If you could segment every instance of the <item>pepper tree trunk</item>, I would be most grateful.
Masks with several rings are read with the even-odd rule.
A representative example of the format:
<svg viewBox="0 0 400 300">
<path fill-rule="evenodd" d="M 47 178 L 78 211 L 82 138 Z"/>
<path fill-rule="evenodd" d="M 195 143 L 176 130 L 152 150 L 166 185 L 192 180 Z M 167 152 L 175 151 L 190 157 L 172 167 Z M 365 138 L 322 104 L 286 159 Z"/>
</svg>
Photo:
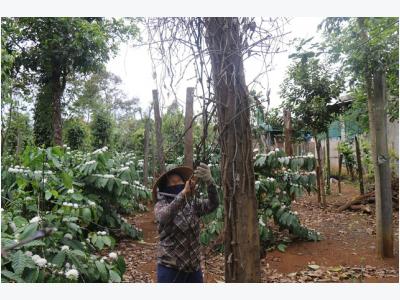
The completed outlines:
<svg viewBox="0 0 400 300">
<path fill-rule="evenodd" d="M 325 186 L 324 181 L 323 170 L 321 154 L 321 143 L 319 139 L 314 134 L 316 142 L 317 158 L 317 162 L 318 166 L 317 170 L 317 184 L 318 182 L 319 181 L 319 197 L 323 196 L 322 197 L 322 203 L 323 207 L 326 207 L 326 203 Z M 321 202 L 321 198 L 319 198 L 319 203 Z"/>
<path fill-rule="evenodd" d="M 51 81 L 52 102 L 53 108 L 53 113 L 52 117 L 53 123 L 53 144 L 62 146 L 62 112 L 61 99 L 64 92 L 65 87 L 66 83 L 66 74 L 61 71 L 61 68 L 55 65 L 52 72 L 50 81 Z"/>
<path fill-rule="evenodd" d="M 326 133 L 326 173 L 326 182 L 327 186 L 326 190 L 327 194 L 330 194 L 330 174 L 331 176 L 330 169 L 330 141 L 329 130 L 327 130 Z"/>
<path fill-rule="evenodd" d="M 193 128 L 192 124 L 193 114 L 193 104 L 194 88 L 192 87 L 188 87 L 186 91 L 186 98 L 185 121 L 185 125 L 184 148 L 184 165 L 188 166 L 192 168 L 193 166 Z"/>
<path fill-rule="evenodd" d="M 154 110 L 155 126 L 155 132 L 156 138 L 158 165 L 158 175 L 165 172 L 165 161 L 163 149 L 163 140 L 161 131 L 162 125 L 162 121 L 161 119 L 159 105 L 158 93 L 157 89 L 152 91 L 153 99 Z"/>
<path fill-rule="evenodd" d="M 356 153 L 357 163 L 357 168 L 359 184 L 360 194 L 363 195 L 364 193 L 364 189 L 363 174 L 363 170 L 361 156 L 360 145 L 357 136 L 355 136 Z"/>
<path fill-rule="evenodd" d="M 249 94 L 245 82 L 240 37 L 240 26 L 237 18 L 205 18 L 206 40 L 211 61 L 212 72 L 220 136 L 222 185 L 224 194 L 224 227 L 225 241 L 224 245 L 225 259 L 225 282 L 260 282 L 260 249 L 257 213 L 257 204 L 255 190 L 255 180 L 253 167 L 251 130 L 250 125 Z"/>
<path fill-rule="evenodd" d="M 145 125 L 144 142 L 144 152 L 143 171 L 143 182 L 145 186 L 148 186 L 148 177 L 149 157 L 149 150 L 150 132 L 150 128 L 151 124 L 150 123 L 151 119 L 150 118 L 151 110 L 149 110 L 149 114 L 147 118 L 146 119 Z"/>
<path fill-rule="evenodd" d="M 387 103 L 385 77 L 381 71 L 376 71 L 373 77 L 373 95 L 369 92 L 368 102 L 369 120 L 371 143 L 371 148 L 373 156 L 375 181 L 376 221 L 377 254 L 381 257 L 393 257 L 393 230 L 391 177 L 388 149 L 387 134 L 387 121 L 386 109 Z"/>
</svg>

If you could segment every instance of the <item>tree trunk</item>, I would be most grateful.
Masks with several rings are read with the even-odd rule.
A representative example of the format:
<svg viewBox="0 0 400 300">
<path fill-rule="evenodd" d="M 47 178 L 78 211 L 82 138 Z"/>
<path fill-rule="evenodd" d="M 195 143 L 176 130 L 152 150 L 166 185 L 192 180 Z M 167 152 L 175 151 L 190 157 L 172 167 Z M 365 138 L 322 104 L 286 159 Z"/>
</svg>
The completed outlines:
<svg viewBox="0 0 400 300">
<path fill-rule="evenodd" d="M 149 155 L 149 150 L 150 130 L 150 125 L 151 127 L 150 121 L 151 109 L 149 109 L 149 114 L 146 120 L 145 126 L 144 141 L 144 152 L 143 171 L 143 182 L 145 186 L 148 186 L 148 175 Z"/>
<path fill-rule="evenodd" d="M 319 139 L 318 140 L 315 134 L 316 145 L 317 151 L 317 158 L 319 175 L 320 187 L 320 193 L 322 197 L 322 204 L 325 209 L 326 206 L 326 201 L 325 188 L 323 172 L 323 168 L 321 154 L 321 143 Z M 318 175 L 317 173 L 317 177 L 318 179 Z"/>
<path fill-rule="evenodd" d="M 11 123 L 13 113 L 15 102 L 12 98 L 12 90 L 10 90 L 10 99 L 11 97 L 10 109 L 7 124 L 5 128 L 3 126 L 2 128 L 2 132 L 1 149 L 1 153 L 2 155 L 6 152 L 4 152 L 6 149 L 8 136 L 9 130 Z"/>
<path fill-rule="evenodd" d="M 342 167 L 343 155 L 339 153 L 339 165 L 338 169 L 339 167 L 338 176 L 338 193 L 341 194 L 341 181 Z"/>
<path fill-rule="evenodd" d="M 241 50 L 240 25 L 237 18 L 205 18 L 206 32 L 206 41 L 210 55 L 220 137 L 222 186 L 224 195 L 224 230 L 225 278 L 226 282 L 260 282 L 260 250 L 256 195 L 255 190 L 255 180 L 252 155 L 252 146 L 250 122 L 249 96 L 244 75 L 243 59 Z"/>
<path fill-rule="evenodd" d="M 362 164 L 360 147 L 358 138 L 355 135 L 356 154 L 357 162 L 357 167 L 359 184 L 360 194 L 362 195 L 364 194 L 364 190 L 363 173 L 363 169 Z"/>
<path fill-rule="evenodd" d="M 185 125 L 184 148 L 184 165 L 188 166 L 192 168 L 193 166 L 193 120 L 192 122 L 193 116 L 193 101 L 194 89 L 193 87 L 189 87 L 186 91 L 186 98 L 185 121 Z"/>
<path fill-rule="evenodd" d="M 62 75 L 56 67 L 52 75 L 51 82 L 52 94 L 53 116 L 52 115 L 53 125 L 53 141 L 55 145 L 62 146 L 62 114 L 61 99 L 65 88 L 66 82 L 66 75 Z"/>
<path fill-rule="evenodd" d="M 161 119 L 159 105 L 158 93 L 157 89 L 152 91 L 154 108 L 155 130 L 156 138 L 158 165 L 158 175 L 165 172 L 165 161 L 163 149 L 164 149 L 163 144 L 163 140 L 161 131 L 162 125 L 162 121 Z"/>
<path fill-rule="evenodd" d="M 393 257 L 393 239 L 392 216 L 392 207 L 391 174 L 389 162 L 387 134 L 387 119 L 386 108 L 387 104 L 386 93 L 386 84 L 384 74 L 380 71 L 375 71 L 373 78 L 373 95 L 369 92 L 368 102 L 369 120 L 371 143 L 371 148 L 373 156 L 375 180 L 376 217 L 377 254 L 381 257 Z"/>
<path fill-rule="evenodd" d="M 330 194 L 330 174 L 331 176 L 330 169 L 330 141 L 329 130 L 327 130 L 326 133 L 326 171 L 327 169 L 326 180 L 327 185 L 326 192 L 328 194 Z"/>
</svg>

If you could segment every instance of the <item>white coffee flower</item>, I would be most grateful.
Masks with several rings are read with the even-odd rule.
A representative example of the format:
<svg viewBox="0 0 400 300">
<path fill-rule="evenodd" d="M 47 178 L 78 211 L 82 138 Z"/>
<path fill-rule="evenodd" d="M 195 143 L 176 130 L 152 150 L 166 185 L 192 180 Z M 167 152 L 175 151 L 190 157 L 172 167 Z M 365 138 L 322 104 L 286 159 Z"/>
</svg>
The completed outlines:
<svg viewBox="0 0 400 300">
<path fill-rule="evenodd" d="M 26 250 L 25 255 L 32 257 L 33 253 L 31 251 L 27 251 Z"/>
<path fill-rule="evenodd" d="M 114 252 L 110 252 L 112 253 L 109 253 L 109 257 L 112 259 L 117 259 L 118 255 Z"/>
<path fill-rule="evenodd" d="M 126 167 L 120 168 L 119 171 L 122 172 L 130 169 L 129 168 L 127 165 Z"/>
<path fill-rule="evenodd" d="M 70 189 L 69 190 L 68 188 L 67 193 L 70 194 L 74 193 L 74 189 L 72 188 Z"/>
<path fill-rule="evenodd" d="M 96 203 L 93 201 L 89 200 L 88 203 L 90 206 L 96 206 Z"/>
<path fill-rule="evenodd" d="M 292 212 L 296 215 L 298 215 L 298 212 L 296 211 Z"/>
<path fill-rule="evenodd" d="M 64 245 L 61 247 L 61 251 L 69 251 L 69 246 L 68 245 Z"/>
<path fill-rule="evenodd" d="M 79 205 L 76 203 L 74 203 L 73 206 L 75 208 L 79 208 Z"/>
<path fill-rule="evenodd" d="M 39 216 L 37 216 L 33 218 L 28 222 L 33 223 L 38 223 L 41 219 L 41 217 Z"/>
<path fill-rule="evenodd" d="M 77 280 L 79 276 L 79 274 L 78 270 L 74 269 L 71 269 L 65 272 L 65 277 L 68 279 L 73 280 Z"/>
<path fill-rule="evenodd" d="M 38 255 L 34 255 L 33 254 L 32 259 L 35 263 L 37 265 L 40 267 L 42 267 L 46 265 L 47 261 L 45 258 L 42 258 Z"/>
<path fill-rule="evenodd" d="M 130 184 L 126 181 L 121 181 L 121 184 L 124 185 L 128 185 Z"/>
<path fill-rule="evenodd" d="M 70 263 L 67 262 L 65 265 L 66 270 L 67 269 L 70 269 L 71 266 Z"/>
<path fill-rule="evenodd" d="M 72 236 L 70 233 L 66 233 L 64 236 L 64 238 L 71 240 L 72 240 L 73 237 Z"/>
</svg>

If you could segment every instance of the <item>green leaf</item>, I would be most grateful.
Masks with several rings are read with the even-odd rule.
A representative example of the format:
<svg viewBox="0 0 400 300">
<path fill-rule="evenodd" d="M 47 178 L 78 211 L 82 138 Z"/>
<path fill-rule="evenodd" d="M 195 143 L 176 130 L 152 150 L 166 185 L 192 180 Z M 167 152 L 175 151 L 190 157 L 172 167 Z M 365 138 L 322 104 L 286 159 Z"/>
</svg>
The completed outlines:
<svg viewBox="0 0 400 300">
<path fill-rule="evenodd" d="M 102 236 L 102 238 L 104 242 L 104 244 L 110 247 L 112 244 L 112 242 L 109 236 Z"/>
<path fill-rule="evenodd" d="M 90 209 L 86 207 L 82 209 L 82 218 L 85 223 L 89 223 L 92 219 L 92 214 Z"/>
<path fill-rule="evenodd" d="M 117 283 L 121 282 L 121 278 L 119 274 L 115 271 L 113 270 L 109 270 L 110 280 L 112 282 L 117 282 Z"/>
<path fill-rule="evenodd" d="M 46 190 L 45 193 L 45 199 L 48 200 L 52 197 L 52 193 L 48 190 Z"/>
<path fill-rule="evenodd" d="M 100 274 L 102 281 L 107 282 L 108 280 L 108 275 L 107 270 L 104 263 L 103 263 L 99 261 L 95 261 L 95 263 L 96 267 Z"/>
<path fill-rule="evenodd" d="M 7 278 L 19 283 L 23 283 L 25 282 L 21 277 L 14 273 L 10 271 L 6 270 L 2 270 L 1 274 Z"/>
<path fill-rule="evenodd" d="M 281 252 L 285 252 L 287 246 L 284 244 L 279 244 L 277 247 L 277 249 Z"/>
<path fill-rule="evenodd" d="M 104 244 L 103 237 L 98 236 L 96 242 L 95 241 L 95 246 L 100 250 L 102 250 L 104 246 Z"/>
<path fill-rule="evenodd" d="M 59 251 L 54 257 L 52 261 L 52 263 L 56 264 L 58 267 L 62 267 L 63 263 L 64 265 L 65 257 L 65 252 L 63 251 Z"/>
<path fill-rule="evenodd" d="M 20 236 L 19 239 L 21 240 L 25 239 L 29 237 L 34 233 L 35 233 L 38 227 L 38 223 L 31 223 L 25 228 L 23 232 Z"/>
<path fill-rule="evenodd" d="M 17 228 L 24 226 L 27 224 L 28 224 L 28 222 L 24 217 L 20 216 L 15 216 L 13 219 L 13 221 L 15 224 Z"/>
<path fill-rule="evenodd" d="M 68 173 L 64 172 L 61 175 L 61 177 L 63 181 L 64 186 L 68 189 L 71 189 L 73 187 L 72 182 L 72 178 Z"/>
<path fill-rule="evenodd" d="M 77 201 L 79 201 L 83 199 L 83 198 L 82 194 L 78 193 L 73 193 L 72 196 L 73 199 Z"/>
<path fill-rule="evenodd" d="M 20 250 L 13 254 L 12 259 L 12 267 L 16 275 L 21 275 L 23 271 L 28 264 L 29 263 L 28 260 L 32 261 L 30 257 L 27 256 Z"/>
<path fill-rule="evenodd" d="M 122 256 L 118 256 L 117 261 L 116 260 L 117 267 L 120 272 L 120 274 L 124 274 L 126 270 L 126 264 L 124 258 Z"/>
<path fill-rule="evenodd" d="M 34 269 L 29 270 L 24 277 L 25 282 L 28 282 L 33 283 L 37 281 L 39 273 L 39 269 L 38 268 L 34 268 Z"/>
</svg>

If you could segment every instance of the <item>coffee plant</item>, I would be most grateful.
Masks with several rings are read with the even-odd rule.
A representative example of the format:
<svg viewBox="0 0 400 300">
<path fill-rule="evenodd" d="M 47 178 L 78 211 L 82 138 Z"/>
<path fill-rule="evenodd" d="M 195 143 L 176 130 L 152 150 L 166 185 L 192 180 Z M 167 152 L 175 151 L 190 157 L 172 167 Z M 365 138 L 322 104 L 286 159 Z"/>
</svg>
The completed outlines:
<svg viewBox="0 0 400 300">
<path fill-rule="evenodd" d="M 294 238 L 315 241 L 320 239 L 319 233 L 313 230 L 307 228 L 301 224 L 296 211 L 292 211 L 291 205 L 293 197 L 301 197 L 305 191 L 309 193 L 316 190 L 316 175 L 315 171 L 316 161 L 312 153 L 305 156 L 291 156 L 287 157 L 284 151 L 277 149 L 265 154 L 261 154 L 257 155 L 254 165 L 257 179 L 255 183 L 259 209 L 260 238 L 263 244 L 267 246 L 274 242 L 274 235 L 271 226 L 268 226 L 271 220 L 278 226 L 280 230 L 287 230 Z M 285 248 L 281 245 L 280 251 Z"/>
<path fill-rule="evenodd" d="M 10 157 L 3 158 L 2 179 L 2 234 L 1 238 L 2 248 L 11 250 L 2 252 L 2 282 L 120 282 L 125 271 L 125 263 L 122 257 L 111 251 L 115 245 L 115 237 L 126 235 L 134 239 L 141 239 L 141 231 L 127 222 L 120 214 L 144 208 L 140 202 L 150 196 L 149 191 L 139 183 L 138 164 L 132 153 L 112 153 L 105 147 L 90 153 L 71 151 L 66 145 L 62 147 L 41 148 L 27 147 L 21 157 L 19 165 L 13 165 Z M 12 249 L 14 245 L 45 231 L 51 233 L 40 239 L 35 239 Z"/>
<path fill-rule="evenodd" d="M 278 241 L 271 222 L 277 225 L 280 231 L 285 230 L 294 238 L 312 241 L 316 241 L 320 239 L 319 233 L 313 230 L 307 228 L 301 224 L 296 211 L 292 211 L 291 205 L 293 197 L 301 197 L 304 192 L 310 193 L 316 190 L 316 175 L 315 171 L 316 161 L 313 155 L 301 156 L 287 157 L 284 151 L 277 149 L 266 154 L 260 154 L 256 156 L 254 165 L 256 177 L 255 185 L 257 198 L 259 205 L 258 213 L 259 219 L 260 240 L 264 248 L 274 248 Z M 200 239 L 203 244 L 208 244 L 222 233 L 223 229 L 223 207 L 221 204 L 214 213 L 203 218 L 205 225 L 203 228 Z M 218 183 L 219 178 L 219 169 L 216 157 L 210 165 L 213 175 Z M 285 248 L 285 243 L 280 243 L 276 247 L 283 252 Z M 286 237 L 283 241 L 289 241 L 290 237 Z M 222 191 L 219 190 L 221 200 L 222 198 Z"/>
</svg>

